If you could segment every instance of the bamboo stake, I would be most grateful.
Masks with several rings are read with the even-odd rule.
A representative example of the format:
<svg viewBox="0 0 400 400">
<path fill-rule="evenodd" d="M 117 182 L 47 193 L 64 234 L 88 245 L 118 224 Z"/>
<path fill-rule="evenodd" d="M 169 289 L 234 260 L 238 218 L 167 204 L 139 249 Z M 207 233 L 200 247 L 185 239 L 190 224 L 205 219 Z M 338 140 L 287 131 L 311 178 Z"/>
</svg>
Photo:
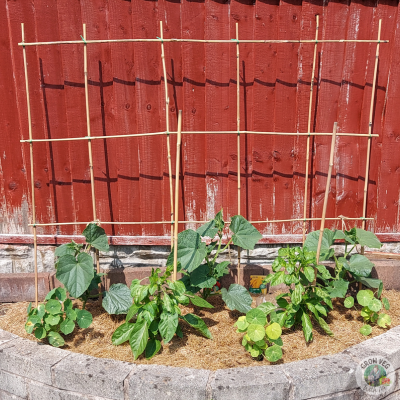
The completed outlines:
<svg viewBox="0 0 400 400">
<path fill-rule="evenodd" d="M 168 86 L 166 68 L 165 56 L 163 38 L 163 24 L 160 20 L 160 28 L 161 50 L 161 56 L 163 69 L 164 85 L 165 94 L 166 124 L 167 145 L 168 159 L 169 185 L 170 187 L 170 199 L 171 221 L 171 252 L 173 245 L 173 233 L 174 225 L 173 227 L 174 213 L 173 185 L 172 178 L 172 168 L 171 157 L 170 144 L 169 121 L 169 105 Z"/>
<path fill-rule="evenodd" d="M 238 209 L 238 215 L 242 214 L 241 213 L 241 165 L 240 160 L 241 156 L 240 141 L 240 68 L 239 45 L 239 34 L 238 23 L 236 23 L 236 56 L 237 60 L 236 63 L 237 93 L 237 153 L 237 173 Z M 238 251 L 238 269 L 237 267 L 238 275 L 238 279 L 237 283 L 240 283 L 240 279 L 241 265 L 240 261 L 241 257 L 241 250 L 239 246 Z"/>
<path fill-rule="evenodd" d="M 110 43 L 120 43 L 143 42 L 159 42 L 158 38 L 150 39 L 145 39 L 137 38 L 135 39 L 111 39 L 89 40 L 84 41 L 80 40 L 58 41 L 18 43 L 19 46 L 30 46 L 53 45 L 76 44 L 84 44 L 85 42 L 89 44 Z M 267 44 L 272 43 L 272 44 L 295 43 L 301 44 L 302 43 L 315 43 L 315 40 L 309 39 L 298 40 L 297 38 L 293 40 L 241 40 L 242 43 L 263 43 Z M 164 39 L 164 42 L 180 42 L 203 43 L 232 43 L 232 40 L 228 39 L 185 39 L 171 38 L 169 39 Z M 318 41 L 321 43 L 377 43 L 377 40 L 347 39 L 342 39 L 332 40 L 326 39 Z M 389 43 L 389 40 L 381 40 L 380 43 Z"/>
<path fill-rule="evenodd" d="M 175 208 L 174 215 L 178 216 L 179 210 L 179 183 L 180 161 L 181 137 L 182 116 L 182 112 L 183 111 L 179 110 L 178 117 L 178 131 L 177 144 L 176 163 L 175 196 Z M 173 281 L 177 281 L 177 262 L 178 240 L 178 220 L 176 220 L 174 224 L 174 262 Z"/>
<path fill-rule="evenodd" d="M 33 152 L 32 129 L 32 125 L 30 103 L 29 88 L 28 77 L 27 64 L 26 49 L 23 45 L 23 52 L 24 68 L 26 91 L 27 104 L 28 122 L 28 128 L 30 144 L 30 152 L 31 186 L 32 217 L 32 221 L 34 246 L 34 269 L 35 291 L 35 307 L 38 307 L 38 276 L 37 253 L 37 237 L 36 214 L 35 196 L 34 173 Z M 21 23 L 22 39 L 22 44 L 25 39 L 24 27 L 24 23 Z"/>
<path fill-rule="evenodd" d="M 377 73 L 379 57 L 379 47 L 381 31 L 381 24 L 382 20 L 380 18 L 379 22 L 378 33 L 378 39 L 377 43 L 375 61 L 373 81 L 370 107 L 368 132 L 369 136 L 367 147 L 367 155 L 365 175 L 364 191 L 363 206 L 363 217 L 366 217 L 367 195 L 369 175 L 370 158 L 372 130 L 372 125 L 374 106 L 375 93 L 376 87 Z M 365 220 L 362 224 L 362 229 L 365 229 Z"/>
<path fill-rule="evenodd" d="M 289 132 L 271 132 L 249 131 L 240 131 L 241 134 L 275 135 L 298 136 L 332 136 L 332 132 L 323 133 Z M 102 139 L 100 140 L 109 139 L 135 137 L 148 136 L 167 135 L 167 131 L 162 132 L 158 132 L 137 134 L 115 135 L 103 136 L 90 136 L 90 140 Z M 88 140 L 87 136 L 82 137 L 43 139 L 32 139 L 32 142 L 54 142 L 71 141 Z M 182 134 L 237 134 L 237 131 L 181 131 Z M 337 133 L 337 136 L 366 137 L 379 137 L 379 134 L 373 134 L 347 133 Z M 31 140 L 27 139 L 24 139 L 19 141 L 22 143 L 31 143 Z M 176 130 L 168 133 L 171 134 L 177 134 Z"/>
<path fill-rule="evenodd" d="M 325 193 L 323 207 L 320 231 L 317 249 L 316 260 L 317 266 L 319 262 L 323 233 L 324 229 L 326 212 L 329 192 L 331 179 L 332 170 L 334 157 L 334 153 L 336 137 L 337 126 L 337 122 L 334 123 L 331 145 L 329 162 L 329 166 Z M 313 284 L 315 287 L 317 273 L 317 269 L 315 267 L 315 278 Z"/>
<path fill-rule="evenodd" d="M 91 138 L 90 118 L 89 107 L 88 81 L 87 53 L 86 30 L 86 24 L 83 24 L 84 53 L 84 72 L 85 94 L 86 112 L 87 132 L 89 163 L 91 183 L 92 208 L 93 212 L 93 220 L 97 222 L 97 217 L 95 197 L 95 187 L 93 165 L 93 160 Z M 100 273 L 99 252 L 96 248 L 95 255 L 96 269 L 97 273 Z M 99 302 L 102 298 L 101 293 L 101 282 L 99 285 Z"/>
<path fill-rule="evenodd" d="M 112 221 L 101 221 L 97 220 L 96 223 L 103 225 L 127 225 L 164 224 L 170 224 L 172 221 L 149 221 L 145 222 L 141 221 L 135 221 L 131 222 L 125 221 L 117 222 L 119 221 L 110 222 Z M 302 217 L 295 219 L 268 220 L 258 221 L 249 221 L 250 223 L 255 224 L 282 223 L 283 222 L 294 222 L 303 221 Z M 58 223 L 59 222 L 51 223 L 35 224 L 35 226 L 51 226 L 74 225 L 86 225 L 93 222 L 78 222 L 74 222 Z M 329 218 L 325 218 L 325 220 L 347 220 L 352 221 L 361 220 L 365 219 L 362 217 L 333 217 Z M 210 221 L 178 221 L 179 224 L 204 224 Z M 307 218 L 307 221 L 321 221 L 323 218 Z M 373 220 L 375 219 L 370 217 L 365 220 Z M 225 222 L 228 226 L 231 222 Z M 28 226 L 33 226 L 33 224 L 28 224 Z"/>
<path fill-rule="evenodd" d="M 319 15 L 316 15 L 316 24 L 315 41 L 313 59 L 313 63 L 311 80 L 310 91 L 309 106 L 308 121 L 308 125 L 307 132 L 311 134 L 311 124 L 312 108 L 313 92 L 316 61 L 317 49 L 318 38 L 319 22 Z M 303 245 L 304 245 L 306 234 L 306 224 L 307 208 L 308 186 L 309 165 L 310 147 L 310 141 L 311 135 L 308 135 L 307 140 L 306 168 L 305 175 L 305 184 L 304 201 L 303 216 L 304 220 L 303 225 Z"/>
</svg>

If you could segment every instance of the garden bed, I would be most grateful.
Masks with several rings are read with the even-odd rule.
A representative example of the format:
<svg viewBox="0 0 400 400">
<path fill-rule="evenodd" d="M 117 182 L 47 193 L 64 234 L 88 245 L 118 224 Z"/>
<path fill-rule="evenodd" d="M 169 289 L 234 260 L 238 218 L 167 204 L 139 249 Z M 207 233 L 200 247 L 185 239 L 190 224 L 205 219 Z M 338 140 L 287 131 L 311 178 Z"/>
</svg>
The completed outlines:
<svg viewBox="0 0 400 400">
<path fill-rule="evenodd" d="M 241 314 L 237 311 L 229 311 L 219 296 L 214 296 L 209 299 L 215 308 L 211 309 L 198 308 L 194 306 L 181 306 L 183 314 L 193 312 L 203 318 L 213 336 L 213 340 L 207 340 L 187 324 L 183 324 L 183 338 L 174 337 L 171 342 L 163 346 L 162 351 L 149 361 L 142 356 L 134 364 L 152 364 L 213 370 L 240 367 L 270 365 L 266 359 L 259 361 L 252 359 L 241 343 L 243 333 L 237 333 L 233 325 Z M 338 353 L 349 347 L 387 331 L 377 326 L 373 327 L 371 336 L 366 337 L 358 332 L 363 323 L 360 313 L 360 305 L 349 309 L 343 307 L 343 300 L 334 301 L 334 310 L 329 313 L 327 322 L 335 337 L 329 337 L 316 325 L 314 331 L 314 340 L 308 344 L 304 341 L 302 329 L 284 329 L 282 337 L 283 341 L 283 359 L 278 364 Z M 92 325 L 86 329 L 75 329 L 73 333 L 66 336 L 64 349 L 101 358 L 112 358 L 116 360 L 133 362 L 133 357 L 128 343 L 120 346 L 111 345 L 111 337 L 116 328 L 123 323 L 125 317 L 108 315 L 97 303 L 88 303 L 87 308 L 94 316 Z M 33 335 L 26 334 L 24 327 L 28 303 L 0 304 L 0 328 L 24 338 L 36 341 Z M 393 290 L 383 292 L 392 306 L 388 312 L 392 321 L 391 328 L 400 324 L 400 293 Z M 273 301 L 276 294 L 266 296 L 268 301 Z"/>
</svg>

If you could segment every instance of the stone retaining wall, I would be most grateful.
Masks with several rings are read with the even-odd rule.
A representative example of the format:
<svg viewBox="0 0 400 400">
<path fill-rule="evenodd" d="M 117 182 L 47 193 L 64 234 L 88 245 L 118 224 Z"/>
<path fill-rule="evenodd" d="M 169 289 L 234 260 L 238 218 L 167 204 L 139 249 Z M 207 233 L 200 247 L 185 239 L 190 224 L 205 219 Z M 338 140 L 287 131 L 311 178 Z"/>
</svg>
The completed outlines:
<svg viewBox="0 0 400 400">
<path fill-rule="evenodd" d="M 101 359 L 71 352 L 21 338 L 8 332 L 0 330 L 0 400 L 81 400 L 85 399 L 98 400 L 162 400 L 166 399 L 179 400 L 312 400 L 396 400 L 400 399 L 399 375 L 400 371 L 400 325 L 377 337 L 365 341 L 338 354 L 279 365 L 229 369 L 213 371 L 152 365 L 139 365 L 107 359 Z M 363 357 L 385 357 L 396 371 L 394 383 L 385 395 L 375 396 L 368 395 L 357 386 L 356 369 Z"/>
</svg>

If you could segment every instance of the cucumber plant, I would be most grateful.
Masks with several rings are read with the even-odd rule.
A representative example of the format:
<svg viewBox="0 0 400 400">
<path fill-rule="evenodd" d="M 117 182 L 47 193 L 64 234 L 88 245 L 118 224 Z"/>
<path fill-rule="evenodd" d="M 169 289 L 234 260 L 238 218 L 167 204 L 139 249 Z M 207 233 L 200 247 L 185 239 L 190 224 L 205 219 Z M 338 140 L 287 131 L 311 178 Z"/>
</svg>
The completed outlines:
<svg viewBox="0 0 400 400">
<path fill-rule="evenodd" d="M 237 332 L 244 333 L 242 344 L 252 357 L 257 358 L 264 357 L 271 362 L 275 362 L 282 358 L 282 349 L 283 343 L 281 338 L 282 330 L 280 325 L 276 322 L 272 322 L 268 323 L 267 315 L 274 311 L 276 307 L 271 303 L 267 302 L 261 304 L 256 308 L 252 309 L 245 314 L 247 315 L 239 317 L 235 325 L 237 328 Z"/>
<path fill-rule="evenodd" d="M 34 334 L 36 338 L 40 340 L 47 338 L 50 344 L 55 347 L 60 347 L 66 343 L 60 333 L 67 335 L 74 332 L 76 322 L 80 328 L 85 329 L 91 325 L 93 318 L 89 311 L 82 309 L 74 308 L 71 299 L 67 297 L 66 289 L 62 288 L 56 288 L 49 292 L 45 299 L 45 304 L 39 304 L 37 308 L 32 308 L 32 304 L 30 303 L 27 310 L 28 318 L 25 327 L 26 332 L 30 334 Z"/>
<path fill-rule="evenodd" d="M 159 268 L 153 269 L 149 279 L 150 283 L 146 285 L 141 285 L 141 280 L 134 279 L 130 287 L 131 301 L 127 313 L 125 322 L 117 328 L 112 337 L 112 344 L 120 345 L 128 340 L 135 360 L 144 352 L 147 359 L 151 358 L 161 350 L 161 342 L 168 343 L 176 334 L 179 338 L 183 336 L 179 320 L 184 321 L 197 330 L 205 337 L 211 340 L 212 336 L 205 323 L 199 316 L 190 313 L 182 315 L 179 304 L 188 305 L 190 302 L 198 307 L 213 308 L 206 300 L 187 291 L 182 281 L 171 282 L 169 279 L 173 271 L 173 266 L 167 266 L 166 271 L 162 274 Z M 114 300 L 104 305 L 107 311 L 112 311 Z"/>
<path fill-rule="evenodd" d="M 86 244 L 78 244 L 73 241 L 58 247 L 54 253 L 57 258 L 56 265 L 56 277 L 65 287 L 71 296 L 82 301 L 84 309 L 88 298 L 98 298 L 101 293 L 93 294 L 91 293 L 97 289 L 103 275 L 97 273 L 94 267 L 93 259 L 90 253 L 95 250 L 108 251 L 109 249 L 108 239 L 104 229 L 98 226 L 94 223 L 89 223 L 82 233 L 86 240 Z"/>
<path fill-rule="evenodd" d="M 295 247 L 292 248 L 288 247 L 279 249 L 278 256 L 274 261 L 272 265 L 273 273 L 267 275 L 264 280 L 264 284 L 268 283 L 272 286 L 280 284 L 284 284 L 288 286 L 288 292 L 279 295 L 275 298 L 280 309 L 276 310 L 271 310 L 270 317 L 271 322 L 276 322 L 282 327 L 290 328 L 296 325 L 301 325 L 303 330 L 304 336 L 307 342 L 311 341 L 313 337 L 312 329 L 313 331 L 312 319 L 314 319 L 328 335 L 333 335 L 329 327 L 324 318 L 333 307 L 330 294 L 325 287 L 331 276 L 325 266 L 316 264 L 316 253 L 305 248 Z M 318 283 L 314 287 L 315 269 L 317 272 Z"/>
<path fill-rule="evenodd" d="M 182 272 L 184 275 L 181 280 L 184 284 L 187 290 L 193 293 L 199 293 L 203 299 L 207 299 L 209 296 L 214 294 L 213 289 L 219 279 L 229 273 L 229 261 L 218 262 L 217 259 L 221 252 L 225 251 L 231 243 L 244 249 L 254 249 L 255 244 L 263 237 L 255 227 L 248 222 L 244 217 L 237 215 L 232 217 L 229 228 L 232 234 L 225 246 L 222 246 L 223 233 L 225 224 L 221 210 L 213 219 L 200 227 L 195 231 L 190 229 L 183 231 L 178 234 L 178 260 L 182 266 Z M 245 313 L 251 309 L 251 305 L 252 299 L 246 288 L 238 284 L 231 284 L 228 291 L 222 287 L 221 292 L 222 298 L 230 310 L 236 309 L 241 312 Z M 173 250 L 168 257 L 167 264 L 173 264 Z M 212 240 L 208 245 L 201 239 L 208 238 Z"/>
<path fill-rule="evenodd" d="M 375 323 L 382 328 L 386 328 L 391 325 L 391 319 L 389 315 L 385 313 L 379 313 L 383 307 L 387 310 L 391 309 L 390 308 L 390 304 L 387 298 L 382 298 L 382 301 L 375 297 L 373 291 L 369 290 L 360 290 L 357 294 L 356 298 L 358 303 L 363 307 L 361 311 L 361 315 L 365 323 L 360 329 L 360 333 L 366 336 L 370 335 L 372 331 L 371 323 Z M 344 302 L 344 306 L 347 308 L 350 308 L 354 306 L 354 297 L 350 296 L 347 296 Z"/>
</svg>

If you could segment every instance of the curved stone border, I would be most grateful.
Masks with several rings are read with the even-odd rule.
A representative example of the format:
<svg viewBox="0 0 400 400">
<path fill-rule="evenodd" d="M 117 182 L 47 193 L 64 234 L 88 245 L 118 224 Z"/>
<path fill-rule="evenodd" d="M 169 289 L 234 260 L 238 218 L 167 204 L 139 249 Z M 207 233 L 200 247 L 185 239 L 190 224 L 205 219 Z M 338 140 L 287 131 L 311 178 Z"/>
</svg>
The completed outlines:
<svg viewBox="0 0 400 400">
<path fill-rule="evenodd" d="M 399 373 L 400 369 L 400 325 L 377 337 L 365 341 L 338 354 L 279 365 L 228 369 L 214 371 L 151 365 L 139 365 L 107 359 L 101 359 L 56 348 L 22 338 L 0 329 L 0 400 L 81 400 L 85 399 L 98 400 L 162 400 L 166 399 L 181 400 L 301 400 L 309 399 L 318 400 L 363 400 L 384 398 L 388 400 L 400 399 Z M 391 393 L 381 397 L 367 395 L 358 388 L 355 373 L 358 363 L 365 357 L 383 357 L 390 361 L 396 372 L 395 384 L 391 387 Z"/>
</svg>

